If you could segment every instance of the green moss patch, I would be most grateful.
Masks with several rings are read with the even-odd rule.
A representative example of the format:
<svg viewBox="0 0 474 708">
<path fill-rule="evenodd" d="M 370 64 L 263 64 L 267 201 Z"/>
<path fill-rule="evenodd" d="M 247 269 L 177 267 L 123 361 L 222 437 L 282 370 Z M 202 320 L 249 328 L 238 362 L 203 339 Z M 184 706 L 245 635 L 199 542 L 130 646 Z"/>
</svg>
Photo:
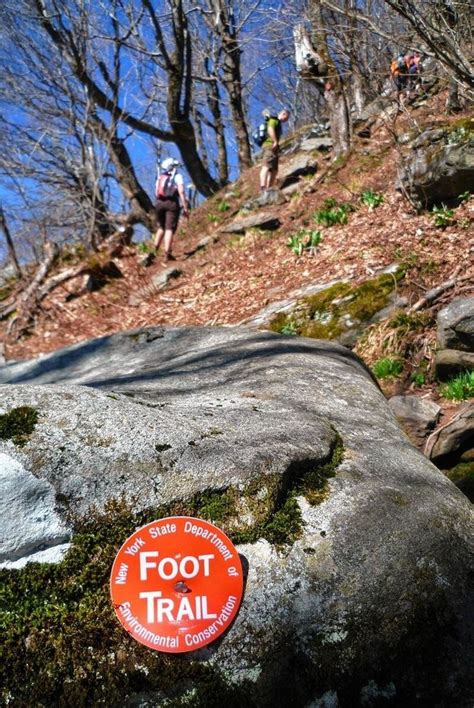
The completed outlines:
<svg viewBox="0 0 474 708">
<path fill-rule="evenodd" d="M 0 702 L 4 704 L 49 706 L 54 705 L 123 705 L 125 698 L 138 691 L 157 691 L 169 697 L 169 705 L 187 705 L 186 701 L 173 697 L 187 685 L 194 688 L 192 705 L 200 706 L 243 705 L 239 690 L 223 684 L 222 679 L 209 668 L 187 657 L 175 657 L 151 651 L 130 638 L 117 621 L 109 597 L 109 576 L 114 557 L 123 542 L 137 527 L 173 512 L 170 508 L 154 509 L 134 515 L 126 504 L 114 502 L 109 504 L 105 513 L 93 515 L 77 525 L 72 547 L 63 562 L 57 565 L 31 564 L 20 570 L 0 570 L 2 597 L 0 612 L 0 629 L 4 642 L 3 660 L 0 665 Z"/>
<path fill-rule="evenodd" d="M 227 685 L 213 669 L 196 661 L 192 654 L 177 656 L 151 651 L 130 638 L 116 619 L 109 597 L 109 577 L 115 555 L 126 538 L 137 528 L 154 520 L 171 515 L 192 515 L 215 522 L 228 533 L 235 543 L 248 542 L 263 537 L 276 544 L 292 543 L 302 532 L 301 514 L 296 497 L 304 493 L 313 503 L 322 501 L 327 495 L 328 478 L 334 475 L 342 456 L 342 444 L 337 438 L 328 460 L 316 465 L 309 462 L 289 469 L 287 475 L 262 475 L 242 491 L 231 488 L 201 493 L 189 500 L 136 513 L 125 502 L 111 501 L 103 513 L 91 513 L 88 518 L 76 522 L 72 545 L 62 564 L 31 564 L 20 570 L 0 570 L 1 603 L 0 608 L 0 629 L 4 642 L 3 660 L 0 664 L 0 702 L 15 705 L 124 705 L 128 697 L 137 692 L 154 692 L 164 698 L 160 705 L 175 706 L 193 705 L 213 708 L 224 704 L 230 708 L 247 705 L 252 708 L 251 689 L 244 685 L 238 688 Z M 250 520 L 247 526 L 236 524 L 241 511 L 247 511 Z"/>
<path fill-rule="evenodd" d="M 6 299 L 10 294 L 11 292 L 11 288 L 9 287 L 3 286 L 5 287 L 0 287 L 0 301 L 2 301 Z"/>
<path fill-rule="evenodd" d="M 322 339 L 336 339 L 345 332 L 369 321 L 373 316 L 387 305 L 398 280 L 404 275 L 400 270 L 396 275 L 383 274 L 358 286 L 354 287 L 347 282 L 337 283 L 311 296 L 302 299 L 297 302 L 292 312 L 277 314 L 270 323 L 270 329 L 277 332 L 285 332 L 291 330 L 299 335 Z"/>
<path fill-rule="evenodd" d="M 462 462 L 457 465 L 446 473 L 449 479 L 454 482 L 463 493 L 469 498 L 471 502 L 474 502 L 474 461 Z"/>
<path fill-rule="evenodd" d="M 24 446 L 27 442 L 36 425 L 38 418 L 38 412 L 35 408 L 28 406 L 21 406 L 13 409 L 7 413 L 0 416 L 0 439 L 11 439 L 17 446 Z"/>
</svg>

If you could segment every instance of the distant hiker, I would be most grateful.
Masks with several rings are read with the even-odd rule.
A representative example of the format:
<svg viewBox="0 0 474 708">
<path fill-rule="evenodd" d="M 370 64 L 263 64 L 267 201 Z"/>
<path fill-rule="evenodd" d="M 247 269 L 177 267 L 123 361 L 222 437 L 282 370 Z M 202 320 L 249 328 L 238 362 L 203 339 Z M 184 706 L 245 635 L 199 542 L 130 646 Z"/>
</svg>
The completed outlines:
<svg viewBox="0 0 474 708">
<path fill-rule="evenodd" d="M 407 63 L 409 76 L 408 85 L 407 96 L 409 96 L 411 92 L 417 93 L 421 87 L 422 83 L 422 73 L 421 52 L 416 51 L 411 55 L 409 55 Z"/>
<path fill-rule="evenodd" d="M 399 98 L 407 88 L 409 72 L 404 53 L 400 53 L 391 63 L 390 69 L 392 78 L 395 84 L 397 94 L 397 98 Z"/>
<path fill-rule="evenodd" d="M 260 174 L 260 187 L 262 192 L 274 186 L 278 170 L 280 141 L 282 129 L 281 124 L 289 120 L 289 112 L 286 108 L 279 112 L 277 116 L 266 115 L 266 137 L 262 144 L 263 150 L 263 164 Z"/>
<path fill-rule="evenodd" d="M 175 259 L 172 253 L 172 246 L 174 237 L 178 224 L 181 206 L 185 215 L 188 216 L 188 204 L 184 187 L 184 181 L 182 175 L 177 172 L 178 162 L 172 158 L 167 158 L 161 164 L 161 170 L 155 185 L 156 207 L 156 212 L 159 225 L 154 244 L 158 251 L 164 236 L 165 262 Z"/>
</svg>

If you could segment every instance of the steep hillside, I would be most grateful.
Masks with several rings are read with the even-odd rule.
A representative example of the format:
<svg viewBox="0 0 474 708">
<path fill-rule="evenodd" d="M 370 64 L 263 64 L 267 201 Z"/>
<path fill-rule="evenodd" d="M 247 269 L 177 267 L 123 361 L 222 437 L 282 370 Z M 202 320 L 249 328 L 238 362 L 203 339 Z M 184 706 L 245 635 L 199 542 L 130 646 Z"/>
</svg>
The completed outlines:
<svg viewBox="0 0 474 708">
<path fill-rule="evenodd" d="M 42 309 L 29 333 L 16 341 L 6 335 L 7 323 L 1 322 L 7 360 L 29 358 L 75 342 L 139 326 L 163 324 L 197 324 L 234 325 L 246 321 L 269 304 L 287 298 L 294 290 L 342 279 L 358 285 L 388 266 L 399 264 L 406 275 L 397 285 L 398 293 L 410 306 L 427 291 L 461 270 L 464 277 L 431 308 L 415 344 L 411 348 L 403 375 L 384 386 L 389 393 L 410 388 L 414 349 L 429 369 L 435 339 L 434 316 L 441 305 L 461 293 L 472 292 L 474 269 L 472 264 L 474 205 L 472 195 L 456 206 L 454 216 L 441 227 L 436 225 L 431 211 L 418 214 L 407 199 L 395 188 L 399 155 L 398 135 L 466 118 L 461 114 L 448 119 L 443 110 L 445 97 L 440 94 L 416 107 L 401 110 L 392 118 L 381 115 L 372 127 L 370 138 L 356 137 L 351 154 L 344 163 L 332 162 L 330 153 L 314 153 L 318 166 L 315 176 L 302 178 L 283 204 L 263 208 L 278 216 L 280 228 L 270 231 L 251 229 L 240 235 L 221 233 L 221 229 L 242 214 L 243 205 L 258 193 L 258 163 L 233 184 L 195 210 L 189 222 L 180 226 L 175 247 L 177 274 L 164 286 L 152 284 L 157 275 L 170 266 L 161 264 L 159 254 L 150 267 L 142 265 L 144 245 L 124 246 L 114 260 L 124 277 L 111 280 L 98 292 L 87 292 L 80 276 L 53 290 L 42 302 Z M 314 215 L 329 198 L 351 206 L 346 223 L 328 227 L 315 224 Z M 388 329 L 357 344 L 356 350 L 370 365 L 382 355 Z M 318 246 L 297 256 L 287 244 L 290 236 L 320 230 L 322 238 Z M 383 203 L 374 208 L 361 203 L 361 195 L 368 190 L 383 195 Z M 57 270 L 78 261 L 80 255 L 69 252 L 58 261 Z M 418 388 L 429 386 L 429 377 L 424 377 Z M 207 238 L 207 246 L 195 250 Z M 292 157 L 283 157 L 283 167 Z"/>
</svg>

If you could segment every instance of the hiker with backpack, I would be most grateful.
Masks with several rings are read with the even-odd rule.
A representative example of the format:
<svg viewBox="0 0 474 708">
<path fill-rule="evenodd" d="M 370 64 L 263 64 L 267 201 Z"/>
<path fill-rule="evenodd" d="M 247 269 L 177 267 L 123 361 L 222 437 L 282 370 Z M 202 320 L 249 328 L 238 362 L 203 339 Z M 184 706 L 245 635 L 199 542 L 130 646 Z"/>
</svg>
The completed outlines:
<svg viewBox="0 0 474 708">
<path fill-rule="evenodd" d="M 422 85 L 422 75 L 421 53 L 416 51 L 408 57 L 408 74 L 409 72 L 408 82 L 407 97 L 409 97 L 411 92 L 418 93 Z"/>
<path fill-rule="evenodd" d="M 391 63 L 390 68 L 392 78 L 395 84 L 398 100 L 407 87 L 409 75 L 409 71 L 404 53 L 400 53 Z"/>
<path fill-rule="evenodd" d="M 165 263 L 176 259 L 172 254 L 172 245 L 178 224 L 180 213 L 182 207 L 185 216 L 189 215 L 188 203 L 185 192 L 183 176 L 177 172 L 178 162 L 172 158 L 167 158 L 161 164 L 161 170 L 155 185 L 156 207 L 156 213 L 159 226 L 156 233 L 154 244 L 156 251 L 160 248 L 161 243 L 164 237 Z"/>
<path fill-rule="evenodd" d="M 268 113 L 265 116 L 265 123 L 257 129 L 261 136 L 261 143 L 256 143 L 261 145 L 263 149 L 262 157 L 263 163 L 260 174 L 260 190 L 264 192 L 274 186 L 278 171 L 280 141 L 282 130 L 282 123 L 288 121 L 290 112 L 286 109 L 282 109 L 277 116 L 273 116 Z"/>
</svg>

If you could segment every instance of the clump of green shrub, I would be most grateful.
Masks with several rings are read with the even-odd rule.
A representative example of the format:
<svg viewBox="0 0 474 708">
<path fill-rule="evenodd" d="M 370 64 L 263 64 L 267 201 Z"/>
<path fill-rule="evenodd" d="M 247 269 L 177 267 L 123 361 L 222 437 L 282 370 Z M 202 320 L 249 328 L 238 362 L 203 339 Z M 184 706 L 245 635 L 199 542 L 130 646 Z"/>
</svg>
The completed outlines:
<svg viewBox="0 0 474 708">
<path fill-rule="evenodd" d="M 424 385 L 424 384 L 426 380 L 425 374 L 421 372 L 413 372 L 410 377 L 413 384 L 418 387 Z"/>
<path fill-rule="evenodd" d="M 394 378 L 399 376 L 403 370 L 403 363 L 400 359 L 385 357 L 378 360 L 372 367 L 373 372 L 378 379 Z"/>
<path fill-rule="evenodd" d="M 384 202 L 384 196 L 381 194 L 373 191 L 369 189 L 363 192 L 360 198 L 361 203 L 369 208 L 369 212 L 373 210 Z"/>
<path fill-rule="evenodd" d="M 449 209 L 444 203 L 439 207 L 435 205 L 432 210 L 432 219 L 436 227 L 444 228 L 455 223 L 454 213 L 454 209 Z"/>
<path fill-rule="evenodd" d="M 338 204 L 336 200 L 332 198 L 329 198 L 323 201 L 323 207 L 314 213 L 313 218 L 316 223 L 329 227 L 338 224 L 346 224 L 348 220 L 348 214 L 351 209 L 350 205 L 346 203 Z"/>
<path fill-rule="evenodd" d="M 312 252 L 320 243 L 322 239 L 322 235 L 320 231 L 301 228 L 297 233 L 290 235 L 287 241 L 287 245 L 297 256 L 301 256 L 304 251 Z"/>
<path fill-rule="evenodd" d="M 440 390 L 440 394 L 445 398 L 451 400 L 460 401 L 465 400 L 474 396 L 474 371 L 466 371 L 466 372 L 459 374 L 444 384 Z"/>
<path fill-rule="evenodd" d="M 153 243 L 149 241 L 142 241 L 137 244 L 137 251 L 140 253 L 145 255 L 150 253 L 154 253 L 155 249 Z"/>
</svg>

